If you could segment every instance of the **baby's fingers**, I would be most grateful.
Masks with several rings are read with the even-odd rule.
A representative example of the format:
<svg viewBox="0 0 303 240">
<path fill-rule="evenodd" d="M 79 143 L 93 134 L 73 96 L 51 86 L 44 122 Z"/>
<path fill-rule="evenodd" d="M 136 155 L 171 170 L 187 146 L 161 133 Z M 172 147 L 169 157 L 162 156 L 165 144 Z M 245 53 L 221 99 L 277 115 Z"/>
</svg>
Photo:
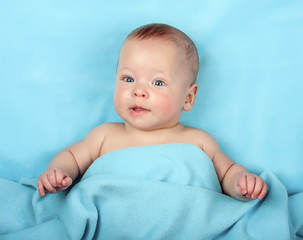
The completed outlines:
<svg viewBox="0 0 303 240">
<path fill-rule="evenodd" d="M 247 182 L 246 175 L 241 175 L 243 176 L 240 176 L 237 182 L 237 186 L 238 190 L 237 193 L 240 195 L 246 195 L 247 193 Z"/>
<path fill-rule="evenodd" d="M 52 187 L 56 188 L 58 186 L 56 177 L 56 173 L 55 170 L 53 170 L 46 173 L 46 174 L 50 183 L 52 186 Z"/>
<path fill-rule="evenodd" d="M 258 197 L 259 200 L 263 199 L 264 195 L 265 196 L 267 192 L 267 186 L 265 182 L 260 193 Z"/>
<path fill-rule="evenodd" d="M 66 187 L 70 186 L 72 183 L 72 178 L 68 177 L 65 177 L 62 182 L 63 186 Z"/>
<path fill-rule="evenodd" d="M 256 176 L 252 174 L 250 174 L 246 176 L 247 182 L 247 194 L 246 194 L 248 198 L 251 198 L 251 196 L 255 189 L 256 183 Z"/>
<path fill-rule="evenodd" d="M 57 184 L 57 187 L 60 188 L 64 185 L 62 183 L 64 176 L 65 178 L 65 175 L 63 171 L 61 170 L 56 169 L 54 170 L 55 172 Z"/>
<path fill-rule="evenodd" d="M 256 199 L 259 195 L 260 194 L 265 183 L 264 182 L 260 177 L 256 177 L 255 180 L 253 192 L 251 193 L 251 197 L 252 199 Z"/>
<path fill-rule="evenodd" d="M 238 178 L 236 192 L 243 197 L 247 198 L 248 199 L 254 199 L 258 198 L 260 201 L 266 194 L 267 190 L 267 186 L 263 179 L 256 175 L 247 173 L 243 175 Z"/>
<path fill-rule="evenodd" d="M 66 188 L 72 184 L 72 179 L 68 176 L 66 172 L 60 169 L 56 169 L 58 170 L 55 170 L 57 182 L 57 186 L 60 190 L 64 190 L 62 189 Z"/>
<path fill-rule="evenodd" d="M 44 187 L 49 193 L 56 193 L 56 190 L 49 181 L 48 179 L 49 179 L 47 176 L 41 179 L 41 180 Z"/>
<path fill-rule="evenodd" d="M 67 177 L 63 179 L 61 187 L 56 188 L 61 191 L 64 190 L 66 190 L 72 183 L 72 179 L 69 177 Z"/>
<path fill-rule="evenodd" d="M 43 196 L 41 197 L 45 196 L 44 186 L 43 185 L 41 180 L 39 179 L 37 184 L 38 188 L 38 189 L 40 196 Z"/>
</svg>

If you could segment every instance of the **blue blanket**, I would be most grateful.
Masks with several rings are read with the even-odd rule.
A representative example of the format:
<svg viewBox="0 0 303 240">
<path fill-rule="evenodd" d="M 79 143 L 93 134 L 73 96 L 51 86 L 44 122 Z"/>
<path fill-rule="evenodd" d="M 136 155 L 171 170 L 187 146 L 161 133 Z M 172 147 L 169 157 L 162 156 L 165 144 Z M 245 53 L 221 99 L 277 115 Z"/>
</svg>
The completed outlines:
<svg viewBox="0 0 303 240">
<path fill-rule="evenodd" d="M 268 185 L 269 189 L 267 196 L 261 201 L 241 202 L 221 193 L 221 189 L 211 161 L 206 154 L 194 145 L 186 144 L 167 144 L 123 149 L 109 153 L 97 159 L 87 171 L 81 180 L 69 190 L 53 195 L 48 193 L 43 199 L 39 196 L 36 186 L 37 179 L 23 179 L 18 183 L 0 178 L 0 211 L 0 239 L 284 239 L 300 239 L 303 235 L 303 193 L 289 196 L 285 188 L 272 172 L 264 172 L 262 176 Z"/>
</svg>

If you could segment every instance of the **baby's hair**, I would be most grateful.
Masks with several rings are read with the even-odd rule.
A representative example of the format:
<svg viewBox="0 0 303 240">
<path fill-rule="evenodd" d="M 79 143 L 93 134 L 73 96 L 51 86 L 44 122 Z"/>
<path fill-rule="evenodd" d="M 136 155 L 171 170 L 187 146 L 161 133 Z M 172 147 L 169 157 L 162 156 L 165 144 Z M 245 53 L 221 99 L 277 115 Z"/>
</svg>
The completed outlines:
<svg viewBox="0 0 303 240">
<path fill-rule="evenodd" d="M 195 45 L 191 39 L 183 32 L 178 29 L 166 24 L 159 24 L 153 23 L 155 24 L 150 24 L 142 26 L 134 30 L 128 35 L 126 39 L 137 39 L 141 40 L 148 39 L 166 39 L 171 41 L 178 47 L 184 50 L 186 58 L 191 69 L 192 77 L 190 80 L 191 83 L 195 83 L 199 67 L 199 61 L 197 49 Z"/>
</svg>

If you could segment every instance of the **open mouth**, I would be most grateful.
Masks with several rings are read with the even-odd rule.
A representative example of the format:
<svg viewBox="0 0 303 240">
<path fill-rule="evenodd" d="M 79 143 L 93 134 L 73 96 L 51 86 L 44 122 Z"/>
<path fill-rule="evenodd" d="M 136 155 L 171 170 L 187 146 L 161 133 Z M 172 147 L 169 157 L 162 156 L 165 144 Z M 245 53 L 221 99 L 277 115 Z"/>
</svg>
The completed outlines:
<svg viewBox="0 0 303 240">
<path fill-rule="evenodd" d="M 138 114 L 143 114 L 149 112 L 150 110 L 144 108 L 139 106 L 134 106 L 130 108 L 130 110 L 132 113 L 137 115 Z"/>
</svg>

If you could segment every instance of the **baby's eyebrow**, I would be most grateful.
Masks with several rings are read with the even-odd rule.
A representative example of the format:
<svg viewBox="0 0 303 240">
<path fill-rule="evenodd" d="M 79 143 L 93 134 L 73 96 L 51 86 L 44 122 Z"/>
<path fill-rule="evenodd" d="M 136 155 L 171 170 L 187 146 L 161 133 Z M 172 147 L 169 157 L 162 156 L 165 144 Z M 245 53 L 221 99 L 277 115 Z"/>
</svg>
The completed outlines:
<svg viewBox="0 0 303 240">
<path fill-rule="evenodd" d="M 133 72 L 133 70 L 127 67 L 124 67 L 120 69 L 120 71 L 124 71 Z"/>
<path fill-rule="evenodd" d="M 156 71 L 154 75 L 155 77 L 159 77 L 162 78 L 160 77 L 169 78 L 174 78 L 172 74 L 164 71 Z"/>
<path fill-rule="evenodd" d="M 151 78 L 160 78 L 169 79 L 173 79 L 174 77 L 171 73 L 164 71 L 160 69 L 154 69 L 153 68 L 152 73 L 149 73 Z M 134 69 L 131 67 L 125 67 L 125 66 L 120 69 L 119 70 L 120 74 L 122 75 L 126 74 L 127 75 L 135 75 L 136 73 L 136 69 Z"/>
</svg>

